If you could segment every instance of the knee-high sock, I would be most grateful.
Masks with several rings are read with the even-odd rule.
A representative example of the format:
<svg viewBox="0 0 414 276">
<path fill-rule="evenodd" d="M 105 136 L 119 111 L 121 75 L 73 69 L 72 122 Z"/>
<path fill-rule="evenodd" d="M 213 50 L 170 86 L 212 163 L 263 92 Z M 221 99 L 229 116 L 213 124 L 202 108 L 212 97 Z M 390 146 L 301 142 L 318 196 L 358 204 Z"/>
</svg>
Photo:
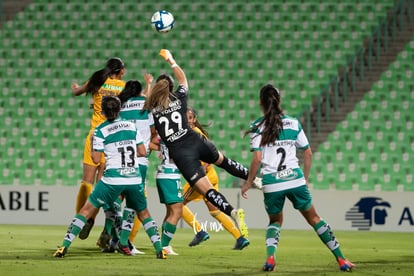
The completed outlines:
<svg viewBox="0 0 414 276">
<path fill-rule="evenodd" d="M 71 244 L 76 237 L 77 236 L 84 226 L 87 220 L 84 216 L 78 214 L 72 219 L 71 223 L 68 228 L 63 241 L 62 246 L 69 248 Z"/>
<path fill-rule="evenodd" d="M 93 184 L 89 183 L 85 181 L 81 181 L 81 183 L 78 191 L 76 205 L 76 213 L 79 213 L 80 210 L 86 202 L 88 198 L 88 197 L 91 193 L 93 188 Z"/>
<path fill-rule="evenodd" d="M 114 223 L 112 229 L 112 236 L 113 240 L 119 239 L 120 232 L 121 232 L 123 217 L 122 207 L 122 203 L 123 199 L 118 197 L 114 203 L 114 208 L 115 218 Z"/>
<path fill-rule="evenodd" d="M 120 243 L 123 247 L 124 246 L 128 245 L 128 238 L 132 229 L 134 221 L 135 215 L 135 211 L 132 209 L 128 208 L 124 208 L 122 223 L 122 225 L 120 233 Z"/>
<path fill-rule="evenodd" d="M 176 231 L 176 225 L 174 225 L 170 223 L 167 221 L 165 221 L 162 226 L 162 228 L 161 243 L 163 247 L 168 246 L 174 235 Z"/>
<path fill-rule="evenodd" d="M 103 213 L 105 213 L 105 222 L 103 231 L 107 234 L 110 235 L 112 234 L 112 229 L 116 227 L 115 224 L 116 215 L 114 211 L 110 210 L 107 210 Z"/>
<path fill-rule="evenodd" d="M 129 236 L 129 240 L 133 243 L 139 231 L 139 228 L 140 230 L 142 224 L 141 223 L 137 217 L 136 217 L 134 221 L 134 223 L 133 227 Z"/>
<path fill-rule="evenodd" d="M 113 209 L 103 211 L 105 212 L 105 220 L 104 229 L 103 231 L 107 234 L 112 236 L 112 240 L 114 241 L 118 241 L 122 226 L 122 208 L 121 203 L 122 205 L 122 199 L 118 198 L 114 203 Z"/>
<path fill-rule="evenodd" d="M 214 210 L 209 212 L 212 217 L 213 217 L 222 224 L 222 226 L 236 239 L 238 239 L 242 235 L 239 229 L 235 226 L 234 222 L 230 217 L 226 215 L 222 212 L 218 210 Z"/>
<path fill-rule="evenodd" d="M 271 223 L 273 224 L 269 224 L 266 230 L 266 252 L 268 257 L 273 255 L 276 259 L 276 253 L 279 241 L 280 233 L 280 225 L 276 223 Z"/>
<path fill-rule="evenodd" d="M 155 249 L 155 250 L 157 253 L 161 251 L 162 249 L 161 239 L 159 234 L 158 227 L 155 221 L 150 217 L 148 217 L 142 221 L 142 224 Z"/>
<path fill-rule="evenodd" d="M 334 255 L 337 259 L 339 257 L 344 258 L 344 257 L 341 251 L 339 243 L 335 237 L 329 225 L 323 220 L 322 220 L 314 226 L 314 229 L 323 243 L 325 243 L 325 244 Z"/>
<path fill-rule="evenodd" d="M 238 177 L 242 179 L 247 180 L 248 176 L 248 169 L 244 166 L 236 161 L 228 158 L 225 155 L 224 158 L 221 164 L 217 166 L 225 170 L 232 175 Z"/>
<path fill-rule="evenodd" d="M 231 211 L 234 209 L 224 196 L 221 193 L 214 189 L 209 189 L 205 195 L 205 198 L 215 206 L 218 208 L 227 215 L 230 216 L 231 216 Z"/>
<path fill-rule="evenodd" d="M 184 205 L 183 208 L 182 213 L 182 217 L 185 222 L 193 229 L 194 233 L 198 233 L 199 231 L 203 230 L 200 224 L 196 218 L 193 213 L 188 207 Z"/>
</svg>

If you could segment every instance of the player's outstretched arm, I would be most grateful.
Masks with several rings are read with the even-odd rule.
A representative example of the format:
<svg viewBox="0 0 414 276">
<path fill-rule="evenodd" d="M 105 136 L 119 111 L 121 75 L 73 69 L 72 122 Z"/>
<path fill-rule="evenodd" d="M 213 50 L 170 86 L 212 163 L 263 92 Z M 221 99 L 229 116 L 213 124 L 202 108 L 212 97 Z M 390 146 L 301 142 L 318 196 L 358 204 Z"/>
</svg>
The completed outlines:
<svg viewBox="0 0 414 276">
<path fill-rule="evenodd" d="M 147 73 L 144 76 L 145 83 L 146 85 L 143 93 L 144 95 L 144 96 L 148 97 L 149 95 L 150 89 L 151 91 L 151 87 L 153 80 L 153 76 L 151 74 Z"/>
<path fill-rule="evenodd" d="M 179 65 L 177 64 L 172 55 L 168 49 L 161 49 L 159 54 L 164 60 L 168 62 L 173 70 L 173 71 L 178 82 L 178 84 L 183 86 L 188 87 L 188 84 L 187 79 L 185 73 Z"/>
<path fill-rule="evenodd" d="M 76 83 L 72 83 L 71 85 L 71 89 L 74 96 L 77 96 L 81 95 L 86 92 L 86 83 L 82 85 L 80 85 Z"/>
</svg>

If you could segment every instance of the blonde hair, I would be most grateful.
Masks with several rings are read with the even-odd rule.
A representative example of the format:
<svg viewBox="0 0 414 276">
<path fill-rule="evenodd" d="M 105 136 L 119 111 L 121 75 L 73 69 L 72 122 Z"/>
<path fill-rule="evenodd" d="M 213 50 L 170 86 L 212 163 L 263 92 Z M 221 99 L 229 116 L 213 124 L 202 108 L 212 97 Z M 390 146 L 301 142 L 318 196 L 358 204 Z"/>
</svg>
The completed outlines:
<svg viewBox="0 0 414 276">
<path fill-rule="evenodd" d="M 151 110 L 155 108 L 159 108 L 159 109 L 163 110 L 168 108 L 170 102 L 170 98 L 169 83 L 167 80 L 163 79 L 163 80 L 158 81 L 152 88 L 150 93 L 145 102 L 144 109 Z"/>
</svg>

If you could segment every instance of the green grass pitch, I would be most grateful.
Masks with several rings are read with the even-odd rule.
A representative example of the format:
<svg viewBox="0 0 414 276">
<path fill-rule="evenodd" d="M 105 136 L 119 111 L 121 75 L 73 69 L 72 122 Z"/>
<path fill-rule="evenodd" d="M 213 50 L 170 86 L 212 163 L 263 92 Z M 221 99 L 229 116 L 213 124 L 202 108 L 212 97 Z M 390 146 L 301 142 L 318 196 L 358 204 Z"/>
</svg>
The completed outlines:
<svg viewBox="0 0 414 276">
<path fill-rule="evenodd" d="M 0 275 L 193 275 L 311 275 L 336 275 L 340 272 L 333 256 L 320 241 L 313 231 L 282 230 L 277 257 L 276 272 L 262 272 L 261 268 L 265 260 L 264 229 L 250 229 L 250 246 L 241 251 L 232 250 L 235 241 L 231 235 L 223 231 L 210 233 L 211 239 L 196 247 L 191 248 L 187 245 L 194 235 L 190 229 L 178 229 L 172 244 L 179 256 L 169 256 L 167 260 L 157 260 L 145 232 L 141 229 L 135 242 L 138 248 L 147 254 L 128 257 L 120 254 L 102 254 L 95 244 L 102 227 L 96 226 L 87 240 L 76 239 L 69 250 L 67 256 L 62 259 L 56 259 L 51 256 L 61 242 L 66 230 L 64 226 L 0 225 Z M 344 253 L 356 266 L 352 273 L 359 275 L 414 275 L 414 241 L 412 233 L 335 231 Z"/>
</svg>

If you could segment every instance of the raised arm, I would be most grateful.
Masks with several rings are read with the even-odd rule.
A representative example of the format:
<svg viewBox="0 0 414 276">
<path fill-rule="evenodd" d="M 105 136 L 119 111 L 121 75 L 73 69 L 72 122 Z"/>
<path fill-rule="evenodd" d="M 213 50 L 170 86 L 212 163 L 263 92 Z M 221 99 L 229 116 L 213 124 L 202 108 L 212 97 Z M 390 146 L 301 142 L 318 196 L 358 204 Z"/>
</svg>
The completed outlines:
<svg viewBox="0 0 414 276">
<path fill-rule="evenodd" d="M 72 83 L 71 87 L 73 95 L 76 96 L 78 96 L 84 94 L 86 91 L 86 83 L 80 86 L 80 85 L 76 83 Z"/>
<path fill-rule="evenodd" d="M 179 65 L 177 64 L 172 55 L 168 49 L 161 49 L 160 51 L 160 55 L 164 60 L 168 62 L 173 70 L 175 77 L 177 80 L 178 84 L 184 86 L 188 88 L 188 84 L 187 79 L 185 73 Z"/>
<path fill-rule="evenodd" d="M 147 97 L 148 96 L 151 89 L 151 87 L 153 80 L 153 76 L 151 74 L 147 73 L 144 75 L 145 85 L 146 83 L 145 88 L 143 92 L 143 95 Z"/>
</svg>

